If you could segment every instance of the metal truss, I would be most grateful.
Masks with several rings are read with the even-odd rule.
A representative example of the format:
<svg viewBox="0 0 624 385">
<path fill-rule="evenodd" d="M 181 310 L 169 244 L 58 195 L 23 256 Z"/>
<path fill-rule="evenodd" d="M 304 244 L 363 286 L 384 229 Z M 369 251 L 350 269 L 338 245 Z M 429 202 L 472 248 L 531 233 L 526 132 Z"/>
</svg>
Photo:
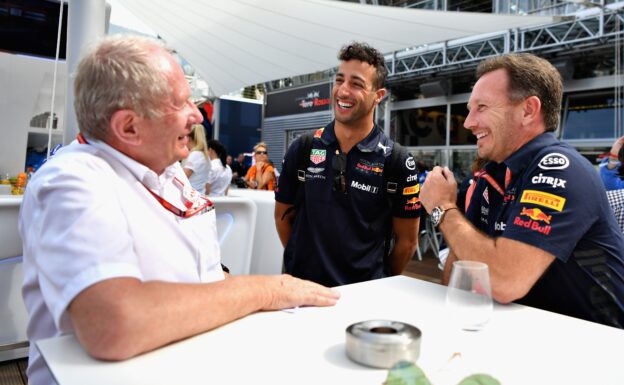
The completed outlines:
<svg viewBox="0 0 624 385">
<path fill-rule="evenodd" d="M 418 78 L 430 74 L 457 70 L 459 68 L 469 68 L 485 58 L 511 52 L 536 51 L 543 53 L 549 52 L 568 51 L 582 47 L 603 45 L 614 41 L 617 35 L 622 35 L 622 30 L 624 26 L 624 16 L 622 8 L 614 11 L 606 12 L 583 18 L 572 18 L 551 24 L 528 28 L 503 31 L 485 36 L 476 36 L 472 38 L 450 41 L 426 47 L 419 47 L 409 51 L 398 51 L 393 54 L 391 59 L 386 58 L 389 71 L 388 82 L 392 83 L 409 78 Z"/>
</svg>

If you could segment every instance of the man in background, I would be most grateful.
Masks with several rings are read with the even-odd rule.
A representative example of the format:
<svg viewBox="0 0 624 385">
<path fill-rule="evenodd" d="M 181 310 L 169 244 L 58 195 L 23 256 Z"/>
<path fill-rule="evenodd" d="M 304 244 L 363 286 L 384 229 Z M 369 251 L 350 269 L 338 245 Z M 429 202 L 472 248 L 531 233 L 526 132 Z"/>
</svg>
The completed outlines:
<svg viewBox="0 0 624 385">
<path fill-rule="evenodd" d="M 232 177 L 233 182 L 241 187 L 246 187 L 244 181 L 241 180 L 247 173 L 248 169 L 245 163 L 245 155 L 241 152 L 234 161 L 231 166 L 232 172 Z M 242 181 L 242 183 L 237 183 L 238 179 Z"/>
<path fill-rule="evenodd" d="M 203 119 L 197 108 L 189 99 L 190 88 L 179 65 L 170 53 L 155 41 L 137 37 L 114 37 L 105 39 L 80 62 L 74 83 L 76 112 L 80 129 L 79 141 L 63 148 L 36 173 L 30 182 L 23 201 L 19 223 L 24 253 L 24 301 L 29 313 L 28 336 L 31 343 L 28 376 L 30 385 L 52 385 L 54 380 L 35 346 L 37 340 L 73 333 L 89 354 L 103 360 L 123 360 L 190 336 L 212 329 L 256 311 L 306 305 L 328 306 L 335 303 L 338 295 L 330 289 L 285 275 L 231 277 L 222 270 L 212 202 L 191 188 L 179 161 L 188 155 L 187 140 L 192 126 Z"/>
<path fill-rule="evenodd" d="M 624 240 L 607 201 L 604 188 L 594 167 L 572 147 L 557 140 L 553 134 L 559 123 L 563 85 L 558 71 L 547 61 L 530 54 L 510 54 L 485 60 L 477 69 L 477 80 L 468 103 L 469 113 L 464 124 L 477 137 L 478 157 L 489 160 L 477 182 L 465 218 L 456 206 L 457 184 L 449 168 L 436 167 L 429 174 L 421 192 L 422 203 L 441 230 L 451 250 L 444 272 L 444 280 L 447 281 L 454 260 L 484 261 L 489 266 L 493 297 L 501 303 L 516 302 L 554 312 L 622 328 L 624 324 Z"/>
<path fill-rule="evenodd" d="M 335 120 L 315 133 L 308 151 L 300 138 L 291 145 L 285 157 L 276 195 L 275 221 L 279 236 L 284 246 L 284 266 L 288 273 L 330 286 L 341 285 L 379 278 L 392 274 L 400 274 L 413 256 L 417 246 L 420 209 L 418 198 L 419 187 L 414 160 L 408 152 L 401 152 L 397 164 L 392 165 L 393 143 L 374 122 L 374 110 L 386 93 L 384 84 L 387 73 L 383 55 L 367 44 L 355 43 L 345 46 L 339 53 L 340 64 L 335 79 L 332 94 Z M 301 156 L 307 161 L 308 167 L 301 171 L 298 160 Z M 396 180 L 392 186 L 388 183 L 388 175 L 396 175 Z M 303 202 L 297 202 L 298 191 L 303 191 Z M 394 233 L 394 244 L 390 239 Z M 301 178 L 306 182 L 299 185 Z"/>
</svg>

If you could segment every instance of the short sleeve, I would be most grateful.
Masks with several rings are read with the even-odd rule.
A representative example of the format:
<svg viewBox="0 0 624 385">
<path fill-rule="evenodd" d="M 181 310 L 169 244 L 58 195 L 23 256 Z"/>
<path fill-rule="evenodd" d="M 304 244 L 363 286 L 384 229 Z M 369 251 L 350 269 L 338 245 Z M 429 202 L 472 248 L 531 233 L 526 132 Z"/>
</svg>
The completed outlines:
<svg viewBox="0 0 624 385">
<path fill-rule="evenodd" d="M 624 181 L 619 177 L 618 172 L 619 166 L 612 169 L 607 169 L 607 161 L 606 159 L 601 162 L 599 167 L 600 171 L 600 175 L 606 189 L 607 190 L 615 190 L 624 188 Z"/>
<path fill-rule="evenodd" d="M 186 169 L 192 170 L 194 172 L 198 172 L 200 166 L 203 160 L 199 158 L 203 158 L 203 154 L 201 152 L 197 151 L 192 151 L 189 155 L 184 163 L 183 168 Z"/>
<path fill-rule="evenodd" d="M 102 173 L 111 172 L 88 162 L 86 166 L 76 161 L 66 172 L 61 173 L 50 167 L 43 169 L 24 200 L 22 219 L 23 224 L 22 235 L 28 242 L 30 248 L 28 252 L 36 260 L 43 299 L 53 315 L 58 330 L 66 331 L 71 328 L 66 310 L 71 301 L 84 289 L 103 280 L 118 277 L 142 277 L 125 217 L 115 197 L 116 193 L 110 184 L 102 182 Z"/>
<path fill-rule="evenodd" d="M 603 194 L 601 186 L 593 186 L 598 178 L 591 166 L 581 164 L 581 160 L 569 154 L 556 152 L 544 155 L 528 169 L 518 189 L 507 220 L 503 237 L 523 242 L 547 251 L 565 262 L 572 252 L 575 246 L 595 220 L 598 211 L 593 208 L 597 201 L 593 198 L 599 193 Z"/>
<path fill-rule="evenodd" d="M 419 182 L 418 174 L 415 165 L 415 161 L 413 157 L 408 151 L 404 151 L 401 157 L 399 168 L 395 173 L 398 177 L 398 181 L 397 190 L 392 199 L 392 216 L 400 218 L 415 218 L 420 217 L 422 208 L 419 197 L 420 190 L 421 186 Z"/>
</svg>

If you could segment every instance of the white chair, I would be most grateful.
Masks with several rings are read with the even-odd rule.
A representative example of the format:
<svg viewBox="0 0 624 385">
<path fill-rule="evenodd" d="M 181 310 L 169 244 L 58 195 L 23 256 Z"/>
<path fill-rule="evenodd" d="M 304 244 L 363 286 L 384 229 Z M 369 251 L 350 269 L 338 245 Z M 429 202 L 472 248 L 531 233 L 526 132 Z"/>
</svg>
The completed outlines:
<svg viewBox="0 0 624 385">
<path fill-rule="evenodd" d="M 21 196 L 0 195 L 0 260 L 7 258 L 10 258 L 22 255 L 22 244 L 17 227 L 19 211 L 22 199 Z"/>
<path fill-rule="evenodd" d="M 274 215 L 275 203 L 273 191 L 265 191 L 246 189 L 230 189 L 229 194 L 229 198 L 238 197 L 245 197 L 250 199 L 256 204 L 258 211 L 257 217 L 255 225 L 256 230 L 253 245 L 251 263 L 251 274 L 259 274 L 268 275 L 281 274 L 283 263 L 283 253 L 284 249 L 278 236 L 274 220 Z"/>
<path fill-rule="evenodd" d="M 22 258 L 22 244 L 17 227 L 18 215 L 22 197 L 4 196 L 0 197 L 0 362 L 28 356 L 28 344 L 26 330 L 28 317 L 21 294 L 21 288 L 23 279 Z"/>
<path fill-rule="evenodd" d="M 251 199 L 242 197 L 215 197 L 211 199 L 215 206 L 215 211 L 217 219 L 217 228 L 221 252 L 222 263 L 229 268 L 231 273 L 235 275 L 250 274 L 250 269 L 255 232 L 255 226 L 257 213 L 257 209 L 255 203 Z"/>
<path fill-rule="evenodd" d="M 439 248 L 442 238 L 441 234 L 437 232 L 436 228 L 432 224 L 429 216 L 427 215 L 425 219 L 425 227 L 419 234 L 419 243 L 417 249 L 417 254 L 418 258 L 422 261 L 422 255 L 426 253 L 430 249 L 431 249 L 435 257 L 439 259 Z"/>
</svg>

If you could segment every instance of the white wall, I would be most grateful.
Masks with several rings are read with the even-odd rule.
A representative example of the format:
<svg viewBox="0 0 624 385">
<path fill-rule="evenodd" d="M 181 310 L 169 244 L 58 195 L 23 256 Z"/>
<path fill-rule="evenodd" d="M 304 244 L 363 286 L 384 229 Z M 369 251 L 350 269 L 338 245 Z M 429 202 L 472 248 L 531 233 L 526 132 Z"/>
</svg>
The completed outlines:
<svg viewBox="0 0 624 385">
<path fill-rule="evenodd" d="M 35 115 L 50 110 L 54 64 L 53 60 L 4 53 L 0 54 L 0 175 L 7 173 L 14 175 L 24 170 L 26 151 L 30 130 L 30 140 L 46 143 L 45 129 L 29 129 L 31 118 Z M 65 110 L 66 66 L 64 62 L 59 62 L 55 104 L 55 112 L 59 118 L 58 128 L 55 132 L 55 142 L 62 142 L 63 115 Z"/>
</svg>

